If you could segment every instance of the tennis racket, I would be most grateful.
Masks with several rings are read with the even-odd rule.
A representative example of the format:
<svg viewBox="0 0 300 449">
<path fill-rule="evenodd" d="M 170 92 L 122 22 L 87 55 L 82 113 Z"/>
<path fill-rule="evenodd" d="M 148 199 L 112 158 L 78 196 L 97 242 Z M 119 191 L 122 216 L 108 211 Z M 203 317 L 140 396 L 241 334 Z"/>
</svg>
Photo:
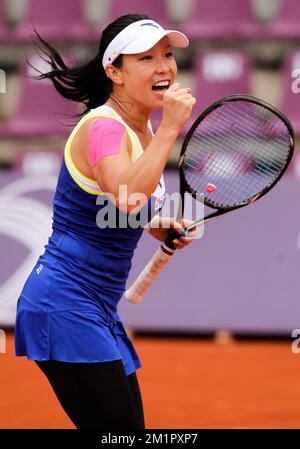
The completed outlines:
<svg viewBox="0 0 300 449">
<path fill-rule="evenodd" d="M 294 148 L 294 133 L 291 124 L 285 115 L 266 102 L 251 96 L 243 95 L 235 95 L 219 100 L 203 111 L 194 123 L 186 136 L 182 146 L 179 161 L 179 172 L 181 203 L 178 215 L 182 217 L 184 213 L 184 195 L 187 191 L 193 198 L 202 200 L 204 205 L 216 210 L 212 213 L 195 221 L 185 229 L 187 235 L 197 226 L 225 213 L 235 210 L 253 203 L 270 191 L 280 179 L 287 168 L 291 160 Z M 175 231 L 170 231 L 168 237 L 157 251 L 133 284 L 125 293 L 125 298 L 134 303 L 140 303 L 143 297 L 148 289 L 175 251 L 173 240 L 181 236 Z"/>
</svg>

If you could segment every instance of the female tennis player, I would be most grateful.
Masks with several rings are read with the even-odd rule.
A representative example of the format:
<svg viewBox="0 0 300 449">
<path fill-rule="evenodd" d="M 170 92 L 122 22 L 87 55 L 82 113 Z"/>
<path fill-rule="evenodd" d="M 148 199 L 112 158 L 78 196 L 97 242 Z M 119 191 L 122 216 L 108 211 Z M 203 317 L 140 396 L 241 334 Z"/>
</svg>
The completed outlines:
<svg viewBox="0 0 300 449">
<path fill-rule="evenodd" d="M 61 405 L 77 428 L 107 429 L 111 428 L 138 429 L 145 427 L 142 402 L 136 372 L 141 363 L 118 314 L 117 305 L 124 291 L 133 254 L 144 228 L 157 239 L 164 240 L 170 227 L 182 232 L 185 224 L 174 219 L 166 226 L 167 219 L 155 218 L 162 206 L 165 191 L 163 172 L 167 159 L 180 131 L 189 118 L 195 102 L 190 88 L 183 88 L 175 81 L 177 69 L 171 47 L 188 47 L 188 38 L 178 31 L 166 30 L 145 15 L 126 15 L 117 19 L 103 31 L 98 56 L 84 65 L 69 69 L 55 49 L 39 37 L 42 46 L 51 63 L 52 70 L 38 77 L 51 79 L 58 92 L 67 99 L 84 103 L 86 110 L 68 138 L 53 204 L 53 231 L 43 253 L 39 258 L 24 286 L 18 302 L 15 332 L 16 356 L 26 355 L 29 360 L 34 360 L 48 379 Z M 111 203 L 120 214 L 116 222 L 104 227 L 100 212 Z M 150 111 L 163 107 L 163 118 L 154 135 L 149 120 Z M 175 241 L 177 248 L 183 248 L 195 238 L 191 235 Z M 136 226 L 130 226 L 130 219 L 134 217 L 136 223 L 146 210 L 147 221 Z M 159 219 L 159 227 L 152 228 L 150 221 Z M 131 201 L 138 192 L 141 201 Z"/>
</svg>

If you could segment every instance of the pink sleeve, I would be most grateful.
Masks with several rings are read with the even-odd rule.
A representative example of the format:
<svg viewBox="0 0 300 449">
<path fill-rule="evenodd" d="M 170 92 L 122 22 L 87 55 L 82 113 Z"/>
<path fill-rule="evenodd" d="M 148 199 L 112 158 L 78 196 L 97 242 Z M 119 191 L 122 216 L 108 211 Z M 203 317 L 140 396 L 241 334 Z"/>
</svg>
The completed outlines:
<svg viewBox="0 0 300 449">
<path fill-rule="evenodd" d="M 113 155 L 119 153 L 120 149 L 121 140 L 125 131 L 125 127 L 121 123 L 116 120 L 104 117 L 102 117 L 94 120 L 89 130 L 88 135 L 88 155 L 89 161 L 92 167 L 95 167 L 99 160 L 106 156 Z"/>
</svg>

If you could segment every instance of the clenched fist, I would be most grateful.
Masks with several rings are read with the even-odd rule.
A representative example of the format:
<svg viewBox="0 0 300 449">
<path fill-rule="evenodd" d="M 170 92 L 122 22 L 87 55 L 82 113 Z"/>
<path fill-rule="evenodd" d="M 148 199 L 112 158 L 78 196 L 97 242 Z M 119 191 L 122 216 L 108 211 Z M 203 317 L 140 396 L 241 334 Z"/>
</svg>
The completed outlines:
<svg viewBox="0 0 300 449">
<path fill-rule="evenodd" d="M 191 114 L 193 107 L 196 103 L 196 99 L 192 96 L 190 88 L 182 88 L 178 82 L 175 82 L 165 93 L 163 99 L 163 115 L 161 125 L 166 127 L 175 129 L 179 133 L 188 120 Z"/>
</svg>

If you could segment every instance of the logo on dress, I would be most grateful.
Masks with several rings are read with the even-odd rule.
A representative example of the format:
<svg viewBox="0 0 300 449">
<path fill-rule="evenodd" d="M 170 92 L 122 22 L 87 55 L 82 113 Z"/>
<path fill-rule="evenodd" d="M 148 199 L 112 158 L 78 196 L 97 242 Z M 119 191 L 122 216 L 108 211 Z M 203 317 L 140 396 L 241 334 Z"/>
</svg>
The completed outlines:
<svg viewBox="0 0 300 449">
<path fill-rule="evenodd" d="M 43 269 L 44 267 L 41 263 L 38 268 L 36 269 L 37 275 L 38 273 L 38 276 Z"/>
<path fill-rule="evenodd" d="M 163 205 L 165 200 L 165 195 L 161 196 L 156 198 L 154 207 L 155 211 L 156 211 L 162 208 Z"/>
</svg>

